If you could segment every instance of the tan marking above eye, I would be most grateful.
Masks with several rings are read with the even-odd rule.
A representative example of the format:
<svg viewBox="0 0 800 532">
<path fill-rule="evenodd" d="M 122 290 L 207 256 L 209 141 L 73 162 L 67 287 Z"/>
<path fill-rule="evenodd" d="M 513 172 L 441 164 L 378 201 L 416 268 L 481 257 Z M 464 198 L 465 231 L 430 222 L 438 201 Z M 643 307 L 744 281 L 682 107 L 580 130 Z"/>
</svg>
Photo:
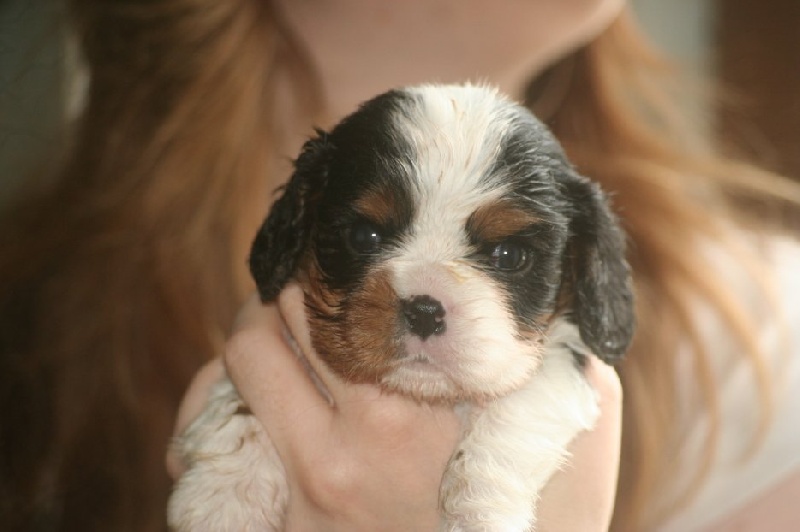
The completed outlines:
<svg viewBox="0 0 800 532">
<path fill-rule="evenodd" d="M 375 223 L 386 226 L 396 224 L 400 215 L 398 200 L 395 193 L 385 187 L 369 189 L 355 201 L 354 205 L 356 210 L 369 220 Z"/>
<path fill-rule="evenodd" d="M 501 200 L 480 207 L 474 211 L 467 221 L 467 229 L 473 238 L 481 242 L 497 242 L 517 233 L 541 221 L 536 214 L 508 200 Z"/>
</svg>

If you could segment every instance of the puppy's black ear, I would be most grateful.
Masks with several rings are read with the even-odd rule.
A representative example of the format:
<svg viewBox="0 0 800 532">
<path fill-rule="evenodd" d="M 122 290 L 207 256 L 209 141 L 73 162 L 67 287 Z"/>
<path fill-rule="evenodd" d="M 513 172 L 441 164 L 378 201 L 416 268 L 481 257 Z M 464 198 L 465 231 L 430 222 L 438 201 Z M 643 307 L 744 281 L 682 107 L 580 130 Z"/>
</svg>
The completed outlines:
<svg viewBox="0 0 800 532">
<path fill-rule="evenodd" d="M 307 141 L 295 163 L 295 170 L 290 180 L 283 188 L 281 196 L 275 201 L 266 219 L 256 235 L 249 258 L 250 271 L 256 283 L 261 300 L 265 302 L 274 300 L 285 285 L 292 277 L 309 242 L 316 215 L 316 205 L 327 183 L 329 154 L 331 150 L 326 133 L 318 130 L 317 136 Z"/>
<path fill-rule="evenodd" d="M 634 332 L 635 323 L 632 281 L 629 267 L 625 258 L 625 236 L 609 206 L 605 195 L 596 184 L 580 176 L 572 175 L 567 185 L 567 190 L 575 209 L 575 215 L 571 224 L 570 256 L 566 267 L 572 274 L 571 278 L 574 295 L 574 313 L 581 337 L 587 346 L 599 357 L 607 363 L 612 363 L 620 359 L 628 348 Z"/>
</svg>

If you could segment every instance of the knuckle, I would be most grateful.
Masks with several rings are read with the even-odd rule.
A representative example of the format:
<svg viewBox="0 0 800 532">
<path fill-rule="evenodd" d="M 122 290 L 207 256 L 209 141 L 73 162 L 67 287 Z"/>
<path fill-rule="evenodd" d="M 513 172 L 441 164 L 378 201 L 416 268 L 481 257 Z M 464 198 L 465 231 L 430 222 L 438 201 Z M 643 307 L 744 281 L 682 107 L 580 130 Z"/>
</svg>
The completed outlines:
<svg viewBox="0 0 800 532">
<path fill-rule="evenodd" d="M 612 368 L 607 378 L 603 379 L 600 389 L 600 393 L 605 400 L 613 404 L 621 404 L 623 399 L 623 389 L 620 378 Z"/>
<path fill-rule="evenodd" d="M 620 378 L 615 369 L 597 360 L 593 359 L 591 362 L 591 367 L 588 375 L 591 383 L 601 399 L 602 402 L 610 404 L 621 404 L 623 397 L 623 389 Z"/>
<path fill-rule="evenodd" d="M 306 473 L 314 478 L 309 478 L 306 488 L 307 496 L 317 507 L 329 510 L 346 507 L 356 497 L 358 486 L 360 485 L 359 476 L 360 467 L 357 462 L 345 457 L 339 457 L 334 460 L 327 460 Z"/>
</svg>

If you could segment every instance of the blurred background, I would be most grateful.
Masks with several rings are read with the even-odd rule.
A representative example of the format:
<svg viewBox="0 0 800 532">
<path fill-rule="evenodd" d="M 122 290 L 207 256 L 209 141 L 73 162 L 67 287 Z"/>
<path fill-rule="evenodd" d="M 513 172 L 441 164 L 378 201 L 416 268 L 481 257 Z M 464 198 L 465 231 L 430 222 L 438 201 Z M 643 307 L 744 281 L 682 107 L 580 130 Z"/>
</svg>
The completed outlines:
<svg viewBox="0 0 800 532">
<path fill-rule="evenodd" d="M 709 135 L 740 151 L 766 167 L 800 179 L 800 0 L 630 0 L 646 31 L 657 44 L 688 69 L 702 77 L 722 81 L 721 97 L 709 108 L 694 102 L 686 102 L 707 121 Z M 52 146 L 59 143 L 59 125 L 73 117 L 80 108 L 85 79 L 81 74 L 76 49 L 65 26 L 62 0 L 0 0 L 0 209 L 24 177 L 34 172 L 46 172 L 53 156 Z"/>
</svg>

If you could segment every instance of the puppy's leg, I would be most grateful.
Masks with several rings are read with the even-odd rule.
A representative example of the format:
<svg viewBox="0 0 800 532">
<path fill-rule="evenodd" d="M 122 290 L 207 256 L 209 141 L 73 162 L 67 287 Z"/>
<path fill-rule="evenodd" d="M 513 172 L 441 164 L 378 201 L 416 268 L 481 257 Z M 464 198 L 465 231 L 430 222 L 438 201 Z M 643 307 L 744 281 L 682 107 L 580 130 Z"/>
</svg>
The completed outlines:
<svg viewBox="0 0 800 532">
<path fill-rule="evenodd" d="M 441 505 L 444 516 L 444 531 L 522 531 L 535 530 L 537 501 L 540 492 L 550 478 L 568 459 L 567 446 L 579 432 L 593 428 L 599 414 L 597 396 L 586 380 L 570 349 L 562 343 L 552 343 L 545 351 L 541 367 L 525 387 L 488 405 L 474 416 L 473 424 L 457 449 L 444 475 L 441 494 Z"/>
<path fill-rule="evenodd" d="M 227 531 L 282 531 L 288 495 L 284 469 L 266 433 L 256 419 L 250 413 L 241 413 L 244 406 L 230 380 L 226 377 L 214 386 L 206 409 L 175 442 L 177 450 L 189 467 L 178 482 L 169 501 L 168 520 L 171 529 L 178 532 Z"/>
</svg>

